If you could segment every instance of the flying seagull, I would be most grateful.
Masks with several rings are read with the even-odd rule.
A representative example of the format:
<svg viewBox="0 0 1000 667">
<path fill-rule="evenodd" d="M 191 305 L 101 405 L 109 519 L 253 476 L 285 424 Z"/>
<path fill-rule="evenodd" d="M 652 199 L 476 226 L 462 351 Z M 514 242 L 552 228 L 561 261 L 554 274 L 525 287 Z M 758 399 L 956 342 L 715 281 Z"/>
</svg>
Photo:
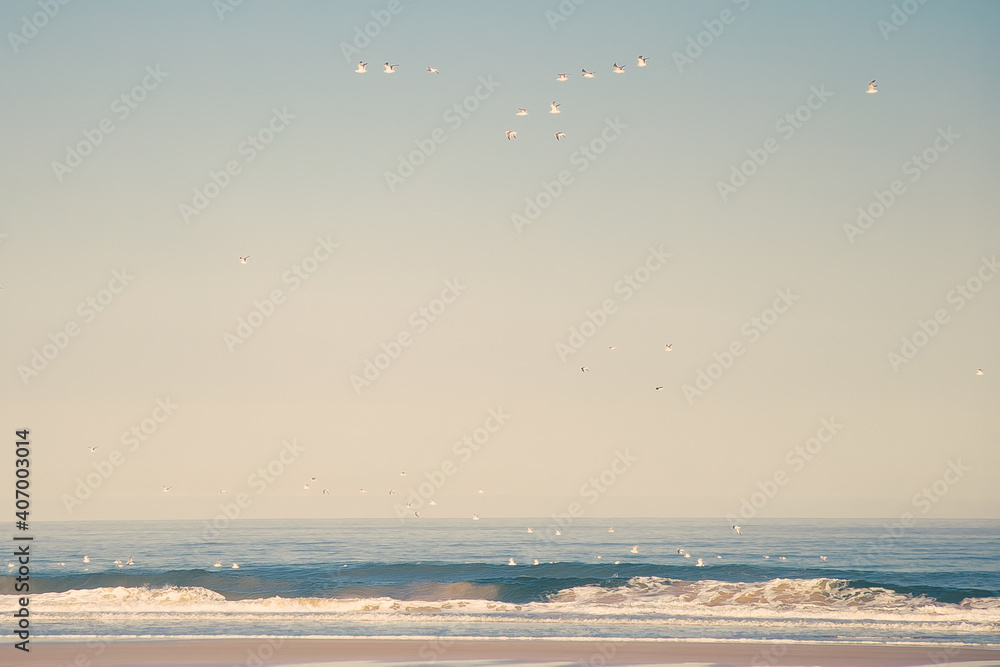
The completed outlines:
<svg viewBox="0 0 1000 667">
<path fill-rule="evenodd" d="M 247 264 L 248 260 L 250 256 L 249 255 L 247 256 L 242 256 L 239 258 L 241 264 Z"/>
<path fill-rule="evenodd" d="M 100 446 L 94 446 L 92 447 L 88 446 L 89 451 L 91 452 L 95 452 L 99 447 Z M 982 374 L 981 372 L 978 374 Z"/>
<path fill-rule="evenodd" d="M 555 137 L 557 141 L 563 138 L 566 138 L 566 134 L 563 132 L 559 131 L 555 133 Z"/>
<path fill-rule="evenodd" d="M 384 65 L 384 73 L 389 74 L 390 74 L 394 73 L 395 69 L 399 65 L 391 65 L 387 62 L 385 62 Z"/>
<path fill-rule="evenodd" d="M 594 78 L 595 74 L 592 72 L 590 72 L 583 68 L 582 73 L 583 77 L 588 78 Z"/>
<path fill-rule="evenodd" d="M 505 135 L 508 140 L 515 139 L 516 139 L 517 135 L 516 131 L 509 130 L 505 132 Z"/>
<path fill-rule="evenodd" d="M 162 489 L 164 493 L 169 492 L 172 487 L 167 487 L 169 486 L 162 485 Z"/>
<path fill-rule="evenodd" d="M 528 110 L 524 108 L 518 108 L 517 112 L 514 114 L 517 116 L 524 116 L 528 115 Z"/>
<path fill-rule="evenodd" d="M 582 372 L 589 372 L 589 368 L 585 366 L 582 366 L 581 369 Z"/>
<path fill-rule="evenodd" d="M 638 554 L 638 545 L 634 545 L 630 551 L 631 554 Z"/>
<path fill-rule="evenodd" d="M 560 73 L 558 74 L 557 75 L 557 81 L 567 81 L 568 79 L 568 74 L 564 73 Z"/>
<path fill-rule="evenodd" d="M 980 368 L 981 369 L 977 369 L 976 374 L 976 375 L 980 376 L 984 375 L 984 370 Z"/>
<path fill-rule="evenodd" d="M 874 94 L 879 92 L 875 80 L 872 80 L 868 85 L 868 88 L 865 93 Z"/>
<path fill-rule="evenodd" d="M 741 530 L 741 526 L 737 525 L 733 525 L 732 528 L 737 534 L 741 536 L 742 535 Z"/>
<path fill-rule="evenodd" d="M 557 114 L 562 112 L 558 109 L 560 105 L 553 101 L 550 105 L 550 109 L 549 113 L 552 114 Z"/>
<path fill-rule="evenodd" d="M 654 388 L 656 389 L 654 390 L 658 391 L 663 390 L 664 387 L 662 386 L 658 386 Z"/>
<path fill-rule="evenodd" d="M 438 74 L 439 70 L 436 68 L 428 66 L 426 69 L 428 71 L 426 72 Z"/>
<path fill-rule="evenodd" d="M 637 67 L 643 67 L 647 66 L 645 62 L 649 59 L 639 54 L 638 58 Z"/>
<path fill-rule="evenodd" d="M 668 351 L 666 352 L 672 351 L 672 344 L 666 344 L 665 347 L 665 351 Z"/>
<path fill-rule="evenodd" d="M 366 73 L 367 71 L 366 66 L 367 68 L 367 63 L 360 61 L 359 60 L 357 69 L 353 71 L 355 71 L 355 73 Z"/>
<path fill-rule="evenodd" d="M 618 66 L 616 62 L 613 66 L 613 72 L 616 73 L 624 73 L 624 67 L 626 66 Z"/>
</svg>

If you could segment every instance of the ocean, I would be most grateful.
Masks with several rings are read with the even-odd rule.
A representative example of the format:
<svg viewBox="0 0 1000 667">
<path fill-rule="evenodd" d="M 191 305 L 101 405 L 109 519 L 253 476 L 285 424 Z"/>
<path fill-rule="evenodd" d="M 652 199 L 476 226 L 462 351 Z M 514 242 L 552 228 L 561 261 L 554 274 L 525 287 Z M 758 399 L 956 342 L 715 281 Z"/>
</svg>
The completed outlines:
<svg viewBox="0 0 1000 667">
<path fill-rule="evenodd" d="M 1000 521 L 922 520 L 909 527 L 892 520 L 760 520 L 744 523 L 741 536 L 722 520 L 576 520 L 559 528 L 551 519 L 411 519 L 237 521 L 217 531 L 195 521 L 77 522 L 33 523 L 31 598 L 33 642 L 94 638 L 291 637 L 522 637 L 807 642 L 863 642 L 981 646 L 1000 646 Z M 0 562 L 0 609 L 15 608 L 13 569 Z"/>
</svg>

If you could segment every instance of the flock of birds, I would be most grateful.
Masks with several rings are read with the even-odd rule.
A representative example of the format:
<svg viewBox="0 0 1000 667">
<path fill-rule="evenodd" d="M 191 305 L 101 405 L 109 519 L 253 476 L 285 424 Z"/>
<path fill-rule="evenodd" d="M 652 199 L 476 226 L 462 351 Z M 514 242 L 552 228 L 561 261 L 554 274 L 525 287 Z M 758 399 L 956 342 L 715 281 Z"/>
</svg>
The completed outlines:
<svg viewBox="0 0 1000 667">
<path fill-rule="evenodd" d="M 383 74 L 395 74 L 398 64 L 390 64 L 387 60 L 383 65 Z M 358 60 L 357 67 L 354 72 L 358 74 L 368 74 L 367 63 Z M 550 103 L 548 114 L 561 114 L 560 105 L 554 101 Z M 615 62 L 612 67 L 612 73 L 617 74 L 624 74 L 626 65 L 620 65 Z M 639 55 L 635 66 L 642 68 L 647 66 L 648 57 Z M 567 73 L 556 73 L 556 82 L 567 82 L 571 76 Z M 582 67 L 581 74 L 583 78 L 593 79 L 597 74 Z M 505 130 L 505 136 L 507 140 L 517 139 L 517 130 Z M 527 108 L 519 107 L 514 116 L 526 116 L 530 113 Z M 567 138 L 565 132 L 557 130 L 554 134 L 556 141 Z M 432 74 L 440 74 L 439 68 L 428 66 L 425 71 Z"/>
</svg>

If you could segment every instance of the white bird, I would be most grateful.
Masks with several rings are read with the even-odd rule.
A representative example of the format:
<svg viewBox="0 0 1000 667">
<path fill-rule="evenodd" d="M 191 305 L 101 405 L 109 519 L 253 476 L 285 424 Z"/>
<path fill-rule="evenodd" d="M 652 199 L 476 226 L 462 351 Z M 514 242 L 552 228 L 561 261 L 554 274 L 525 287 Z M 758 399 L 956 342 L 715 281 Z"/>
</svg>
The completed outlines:
<svg viewBox="0 0 1000 667">
<path fill-rule="evenodd" d="M 505 135 L 508 140 L 515 139 L 516 139 L 517 135 L 516 131 L 509 130 L 505 132 Z"/>
<path fill-rule="evenodd" d="M 480 518 L 478 514 L 474 514 L 472 518 L 472 520 L 478 521 Z"/>
<path fill-rule="evenodd" d="M 247 264 L 248 260 L 250 256 L 249 255 L 247 256 L 242 256 L 239 258 L 241 264 Z"/>
<path fill-rule="evenodd" d="M 13 562 L 8 562 L 7 566 L 9 567 L 7 568 L 11 568 L 15 567 L 15 563 Z"/>
<path fill-rule="evenodd" d="M 395 494 L 395 491 L 391 489 L 388 491 L 388 495 L 392 495 Z"/>
<path fill-rule="evenodd" d="M 439 70 L 436 68 L 428 66 L 427 68 L 426 68 L 429 73 L 435 73 L 435 74 L 439 73 Z"/>
<path fill-rule="evenodd" d="M 683 548 L 679 548 L 676 550 L 678 554 L 683 554 L 685 550 Z"/>
<path fill-rule="evenodd" d="M 240 567 L 237 563 L 233 562 L 231 568 L 232 569 L 239 569 Z"/>
<path fill-rule="evenodd" d="M 557 75 L 557 81 L 567 81 L 568 79 L 568 74 L 564 73 L 560 73 L 558 74 Z"/>
<path fill-rule="evenodd" d="M 535 558 L 533 562 L 533 565 L 539 565 L 539 559 Z"/>
<path fill-rule="evenodd" d="M 367 493 L 367 492 L 364 488 L 360 488 L 360 493 Z"/>
<path fill-rule="evenodd" d="M 610 526 L 608 530 L 609 533 L 613 533 L 615 532 L 613 526 Z"/>
<path fill-rule="evenodd" d="M 562 533 L 559 529 L 555 530 L 555 535 L 557 536 L 561 536 L 562 534 Z"/>
<path fill-rule="evenodd" d="M 168 487 L 164 485 L 161 485 L 164 493 L 169 492 L 172 487 Z"/>
<path fill-rule="evenodd" d="M 663 390 L 664 387 L 662 386 L 658 386 L 654 389 L 658 391 Z"/>
<path fill-rule="evenodd" d="M 115 566 L 118 568 L 123 568 L 124 566 L 120 563 L 122 562 L 118 561 Z"/>
<path fill-rule="evenodd" d="M 566 138 L 566 134 L 560 131 L 555 133 L 555 137 L 557 141 L 563 138 Z M 610 348 L 613 349 L 615 348 Z"/>
<path fill-rule="evenodd" d="M 691 558 L 691 554 L 687 552 L 685 552 L 684 555 L 685 558 Z"/>
<path fill-rule="evenodd" d="M 512 557 L 510 558 L 509 559 L 508 564 L 509 566 L 513 566 L 517 565 L 517 564 Z"/>
<path fill-rule="evenodd" d="M 696 565 L 698 567 L 704 567 L 704 562 L 702 558 L 698 558 Z"/>
<path fill-rule="evenodd" d="M 60 566 L 65 566 L 65 563 L 63 562 L 58 562 L 57 565 Z"/>
<path fill-rule="evenodd" d="M 213 565 L 213 567 L 221 567 L 222 565 L 221 559 L 218 559 Z"/>
<path fill-rule="evenodd" d="M 306 490 L 308 490 L 310 488 L 310 484 L 307 483 L 302 487 Z"/>
<path fill-rule="evenodd" d="M 626 66 L 618 66 L 616 62 L 613 66 L 613 72 L 616 73 L 624 73 L 624 67 Z"/>
<path fill-rule="evenodd" d="M 875 80 L 872 80 L 868 85 L 868 90 L 867 88 L 866 93 L 870 94 L 879 93 Z"/>
<path fill-rule="evenodd" d="M 977 369 L 976 374 L 976 375 L 980 376 L 984 375 L 984 370 L 980 368 L 981 369 Z"/>
<path fill-rule="evenodd" d="M 92 447 L 88 446 L 89 451 L 93 453 L 94 452 L 100 447 L 98 446 L 94 446 Z M 982 374 L 981 372 L 978 374 Z"/>
<path fill-rule="evenodd" d="M 420 518 L 419 512 L 415 511 L 414 510 L 414 514 L 415 518 Z"/>
<path fill-rule="evenodd" d="M 527 109 L 523 108 L 518 108 L 517 112 L 514 114 L 517 116 L 525 116 L 529 113 Z"/>
<path fill-rule="evenodd" d="M 434 506 L 437 504 L 435 500 L 430 500 L 429 503 L 429 505 Z"/>
<path fill-rule="evenodd" d="M 85 555 L 83 559 L 83 562 L 86 563 L 90 563 L 90 560 L 88 555 Z"/>
<path fill-rule="evenodd" d="M 597 555 L 596 554 L 595 559 L 602 559 L 602 556 L 601 555 Z"/>
<path fill-rule="evenodd" d="M 562 112 L 558 109 L 560 105 L 553 101 L 550 105 L 550 109 L 549 113 L 552 114 L 558 114 Z"/>
<path fill-rule="evenodd" d="M 317 478 L 315 477 L 311 477 L 309 481 L 312 482 L 318 481 L 317 480 Z"/>
<path fill-rule="evenodd" d="M 741 535 L 741 526 L 737 525 L 733 525 L 732 528 L 738 535 Z"/>
<path fill-rule="evenodd" d="M 587 71 L 586 69 L 583 69 L 582 72 L 583 77 L 588 78 L 594 78 L 595 74 L 592 72 Z"/>
<path fill-rule="evenodd" d="M 616 347 L 614 346 L 609 346 L 608 350 L 616 350 Z"/>
<path fill-rule="evenodd" d="M 648 58 L 641 55 L 638 58 L 637 67 L 647 67 L 646 62 Z"/>
<path fill-rule="evenodd" d="M 768 559 L 770 558 L 769 555 L 765 555 L 764 554 L 763 559 Z"/>
<path fill-rule="evenodd" d="M 581 368 L 581 372 L 589 372 L 589 368 L 585 366 L 582 366 Z"/>
<path fill-rule="evenodd" d="M 121 565 L 122 563 L 123 562 L 119 559 L 115 559 L 114 564 L 117 565 Z"/>
<path fill-rule="evenodd" d="M 359 60 L 357 70 L 354 70 L 355 73 L 366 73 L 367 71 L 366 66 L 367 68 L 367 63 L 360 61 Z"/>
<path fill-rule="evenodd" d="M 638 545 L 634 545 L 630 551 L 630 553 L 634 554 L 638 554 Z"/>
<path fill-rule="evenodd" d="M 717 555 L 716 558 L 718 559 L 722 559 L 722 556 L 721 555 Z"/>
<path fill-rule="evenodd" d="M 666 352 L 672 351 L 672 344 L 666 344 L 665 347 L 665 351 L 668 351 Z"/>
<path fill-rule="evenodd" d="M 126 562 L 125 565 L 134 565 L 134 563 L 132 557 L 130 556 Z"/>
<path fill-rule="evenodd" d="M 408 502 L 405 506 L 406 509 L 412 509 L 412 502 Z"/>
<path fill-rule="evenodd" d="M 401 477 L 402 476 L 406 476 L 407 473 L 404 471 L 403 471 L 399 473 Z"/>
<path fill-rule="evenodd" d="M 391 65 L 387 62 L 385 62 L 384 65 L 384 73 L 389 74 L 395 73 L 394 72 L 395 68 L 399 66 L 397 65 Z"/>
<path fill-rule="evenodd" d="M 322 492 L 323 495 L 330 495 L 330 491 L 327 489 L 323 489 Z"/>
<path fill-rule="evenodd" d="M 532 527 L 529 526 L 527 529 L 527 533 L 532 533 L 534 532 Z"/>
<path fill-rule="evenodd" d="M 787 559 L 786 557 L 780 555 L 779 560 L 784 561 L 788 560 Z"/>
<path fill-rule="evenodd" d="M 827 561 L 827 557 L 825 556 L 820 556 L 821 561 Z"/>
</svg>

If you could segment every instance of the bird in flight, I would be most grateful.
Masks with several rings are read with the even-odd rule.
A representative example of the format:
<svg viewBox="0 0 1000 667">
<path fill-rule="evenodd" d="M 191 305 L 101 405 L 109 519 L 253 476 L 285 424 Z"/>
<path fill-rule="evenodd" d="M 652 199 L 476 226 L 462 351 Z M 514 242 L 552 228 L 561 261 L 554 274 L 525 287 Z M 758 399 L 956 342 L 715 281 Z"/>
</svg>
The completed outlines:
<svg viewBox="0 0 1000 667">
<path fill-rule="evenodd" d="M 635 554 L 639 553 L 638 552 L 638 545 L 634 545 L 630 551 L 630 553 Z"/>
<path fill-rule="evenodd" d="M 555 137 L 557 141 L 563 138 L 566 138 L 566 134 L 560 131 L 555 133 Z"/>
<path fill-rule="evenodd" d="M 474 514 L 472 517 L 472 520 L 478 521 L 480 518 L 478 514 Z"/>
<path fill-rule="evenodd" d="M 562 112 L 558 109 L 560 105 L 553 101 L 550 105 L 550 109 L 549 113 L 552 114 L 557 114 Z"/>
<path fill-rule="evenodd" d="M 508 140 L 515 139 L 516 139 L 517 135 L 516 131 L 509 130 L 505 132 L 505 135 Z"/>
<path fill-rule="evenodd" d="M 323 489 L 322 492 L 323 495 L 330 495 L 330 491 L 327 489 Z"/>
<path fill-rule="evenodd" d="M 88 446 L 89 451 L 91 452 L 95 452 L 99 447 L 100 446 L 94 446 L 92 447 Z M 983 373 L 978 373 L 981 374 Z"/>
<path fill-rule="evenodd" d="M 984 375 L 984 370 L 980 368 L 981 369 L 977 369 L 976 374 L 976 375 L 980 376 Z"/>
<path fill-rule="evenodd" d="M 668 351 L 666 352 L 672 351 L 672 344 L 666 344 L 665 347 L 665 351 Z"/>
<path fill-rule="evenodd" d="M 616 73 L 624 73 L 624 67 L 626 66 L 618 66 L 616 62 L 613 66 L 613 72 Z"/>
<path fill-rule="evenodd" d="M 558 74 L 557 75 L 557 81 L 567 81 L 568 79 L 568 74 L 564 73 L 560 73 Z"/>
<path fill-rule="evenodd" d="M 359 60 L 357 69 L 353 71 L 355 71 L 355 73 L 366 73 L 367 71 L 366 66 L 367 68 L 367 63 L 360 61 Z"/>
<path fill-rule="evenodd" d="M 741 530 L 741 526 L 737 525 L 733 525 L 732 528 L 737 534 L 741 536 L 742 535 Z"/>
<path fill-rule="evenodd" d="M 162 485 L 162 489 L 164 493 L 169 492 L 172 487 L 167 487 L 169 486 Z"/>
<path fill-rule="evenodd" d="M 616 350 L 616 346 L 609 346 L 608 350 Z"/>
<path fill-rule="evenodd" d="M 517 116 L 525 116 L 529 113 L 527 109 L 523 108 L 518 108 L 517 112 L 514 114 Z"/>
<path fill-rule="evenodd" d="M 429 73 L 433 73 L 438 74 L 439 70 L 436 68 L 428 66 L 427 68 L 426 68 Z"/>
<path fill-rule="evenodd" d="M 595 74 L 592 72 L 590 72 L 583 68 L 582 72 L 582 76 L 586 78 L 594 78 Z"/>
<path fill-rule="evenodd" d="M 581 372 L 589 372 L 589 368 L 585 366 L 582 366 L 581 368 Z"/>
<path fill-rule="evenodd" d="M 641 55 L 638 58 L 637 67 L 647 67 L 646 62 L 648 58 Z"/>
<path fill-rule="evenodd" d="M 868 88 L 865 93 L 874 94 L 879 92 L 875 80 L 872 80 L 868 85 Z"/>
<path fill-rule="evenodd" d="M 658 391 L 663 390 L 664 387 L 662 386 L 658 386 L 654 388 L 656 389 L 654 390 Z"/>
<path fill-rule="evenodd" d="M 390 74 L 394 73 L 395 69 L 399 65 L 391 65 L 387 62 L 385 62 L 384 65 L 384 73 L 389 74 Z"/>
<path fill-rule="evenodd" d="M 242 256 L 239 258 L 241 264 L 247 264 L 250 256 L 246 256 Z"/>
</svg>

